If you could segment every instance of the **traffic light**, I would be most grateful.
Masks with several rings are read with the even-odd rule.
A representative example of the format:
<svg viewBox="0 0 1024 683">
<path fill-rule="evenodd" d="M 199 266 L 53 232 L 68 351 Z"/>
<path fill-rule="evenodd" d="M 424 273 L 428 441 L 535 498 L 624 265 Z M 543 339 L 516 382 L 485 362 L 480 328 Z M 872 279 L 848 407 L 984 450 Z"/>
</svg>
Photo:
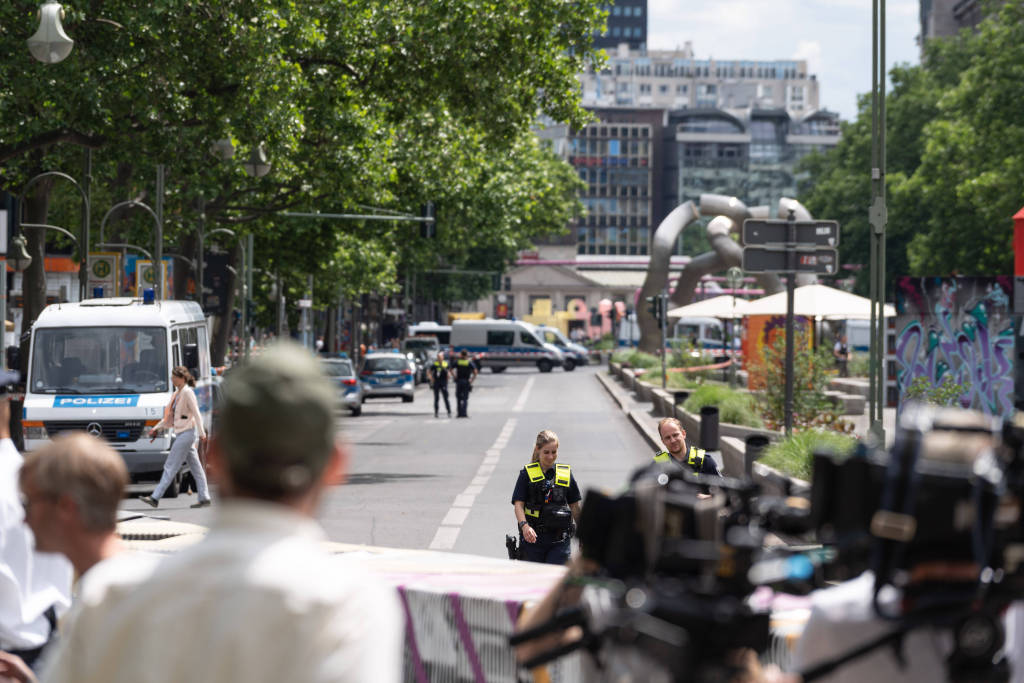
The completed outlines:
<svg viewBox="0 0 1024 683">
<path fill-rule="evenodd" d="M 647 309 L 650 315 L 660 324 L 662 316 L 661 313 L 661 297 L 657 295 L 654 296 L 646 297 Z"/>
<path fill-rule="evenodd" d="M 421 215 L 424 220 L 420 222 L 420 232 L 422 238 L 436 238 L 435 208 L 433 201 L 428 201 L 422 206 Z"/>
</svg>

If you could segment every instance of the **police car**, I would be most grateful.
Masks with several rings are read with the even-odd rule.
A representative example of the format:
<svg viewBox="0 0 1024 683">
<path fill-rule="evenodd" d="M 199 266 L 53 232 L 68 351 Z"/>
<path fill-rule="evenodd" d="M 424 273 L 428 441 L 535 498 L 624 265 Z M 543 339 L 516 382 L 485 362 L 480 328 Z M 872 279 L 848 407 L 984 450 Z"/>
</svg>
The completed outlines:
<svg viewBox="0 0 1024 683">
<path fill-rule="evenodd" d="M 376 352 L 367 354 L 361 363 L 359 376 L 363 389 L 363 401 L 370 398 L 401 397 L 405 403 L 414 402 L 415 366 L 405 355 L 396 350 L 392 352 Z"/>
<path fill-rule="evenodd" d="M 363 386 L 355 372 L 352 362 L 344 353 L 337 356 L 320 358 L 321 366 L 330 380 L 337 385 L 339 399 L 343 406 L 349 410 L 354 417 L 361 414 L 363 398 Z"/>
</svg>

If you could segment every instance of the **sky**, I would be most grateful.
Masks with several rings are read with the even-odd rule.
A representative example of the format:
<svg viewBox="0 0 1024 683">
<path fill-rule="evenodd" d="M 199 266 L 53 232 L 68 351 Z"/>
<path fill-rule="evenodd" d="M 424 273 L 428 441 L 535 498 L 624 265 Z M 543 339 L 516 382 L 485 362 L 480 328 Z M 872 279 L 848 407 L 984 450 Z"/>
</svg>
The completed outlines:
<svg viewBox="0 0 1024 683">
<path fill-rule="evenodd" d="M 768 60 L 787 59 L 807 59 L 809 72 L 817 75 L 820 91 L 819 106 L 838 112 L 845 121 L 856 117 L 856 97 L 871 88 L 872 0 L 648 0 L 648 50 L 674 49 L 691 40 L 696 58 Z M 920 31 L 919 0 L 887 0 L 886 5 L 886 52 L 887 72 L 894 63 L 919 63 L 919 49 L 915 40 Z"/>
</svg>

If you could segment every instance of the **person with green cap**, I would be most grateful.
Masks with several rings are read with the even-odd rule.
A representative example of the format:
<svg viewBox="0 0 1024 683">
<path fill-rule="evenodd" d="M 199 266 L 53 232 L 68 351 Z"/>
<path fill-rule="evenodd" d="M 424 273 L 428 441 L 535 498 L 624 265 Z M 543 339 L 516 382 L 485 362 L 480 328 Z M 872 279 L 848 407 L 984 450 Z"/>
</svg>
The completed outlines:
<svg viewBox="0 0 1024 683">
<path fill-rule="evenodd" d="M 144 583 L 113 584 L 93 593 L 78 613 L 71 636 L 60 646 L 46 681 L 86 683 L 171 682 L 194 680 L 229 683 L 399 681 L 403 672 L 403 624 L 396 591 L 358 568 L 358 560 L 329 554 L 324 546 L 325 534 L 314 518 L 326 487 L 343 479 L 348 458 L 347 448 L 336 440 L 334 410 L 337 395 L 312 355 L 291 342 L 272 346 L 228 375 L 223 386 L 218 429 L 208 449 L 211 475 L 218 486 L 219 502 L 216 519 L 205 539 L 165 559 Z"/>
</svg>

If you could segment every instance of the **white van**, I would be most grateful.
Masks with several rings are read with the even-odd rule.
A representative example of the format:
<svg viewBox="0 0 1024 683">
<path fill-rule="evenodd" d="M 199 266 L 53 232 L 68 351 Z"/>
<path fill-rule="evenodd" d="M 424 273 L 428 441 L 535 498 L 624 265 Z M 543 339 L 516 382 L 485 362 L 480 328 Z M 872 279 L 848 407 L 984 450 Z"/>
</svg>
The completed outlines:
<svg viewBox="0 0 1024 683">
<path fill-rule="evenodd" d="M 408 337 L 432 335 L 437 337 L 438 343 L 442 349 L 450 346 L 450 335 L 453 327 L 446 325 L 441 325 L 432 321 L 427 321 L 410 325 L 408 332 Z"/>
<path fill-rule="evenodd" d="M 502 372 L 509 366 L 535 366 L 542 372 L 550 372 L 554 366 L 565 366 L 565 359 L 562 353 L 552 345 L 543 343 L 533 331 L 533 325 L 520 321 L 487 319 L 483 320 L 457 320 L 453 322 L 451 334 L 451 347 L 454 355 L 466 350 L 472 355 L 479 355 L 481 366 L 491 368 L 494 373 Z"/>
<path fill-rule="evenodd" d="M 728 348 L 723 322 L 717 318 L 709 317 L 684 317 L 678 319 L 669 329 L 670 337 L 667 341 L 671 344 L 693 344 L 697 349 L 716 350 L 722 350 Z"/>
<path fill-rule="evenodd" d="M 152 441 L 147 435 L 148 429 L 159 421 L 172 396 L 171 371 L 177 365 L 188 367 L 196 379 L 195 391 L 206 428 L 210 429 L 213 402 L 208 331 L 202 310 L 196 302 L 170 301 L 147 303 L 130 298 L 103 298 L 47 306 L 33 325 L 22 423 L 27 451 L 37 448 L 56 435 L 71 431 L 85 431 L 105 440 L 122 455 L 134 481 L 159 478 L 170 447 L 171 438 L 163 434 Z M 177 496 L 179 476 L 165 495 Z"/>
<path fill-rule="evenodd" d="M 542 325 L 534 325 L 534 329 L 541 341 L 553 345 L 559 349 L 565 358 L 563 366 L 567 371 L 571 371 L 574 367 L 589 364 L 589 351 L 583 346 L 572 341 L 565 336 L 559 328 Z"/>
</svg>

